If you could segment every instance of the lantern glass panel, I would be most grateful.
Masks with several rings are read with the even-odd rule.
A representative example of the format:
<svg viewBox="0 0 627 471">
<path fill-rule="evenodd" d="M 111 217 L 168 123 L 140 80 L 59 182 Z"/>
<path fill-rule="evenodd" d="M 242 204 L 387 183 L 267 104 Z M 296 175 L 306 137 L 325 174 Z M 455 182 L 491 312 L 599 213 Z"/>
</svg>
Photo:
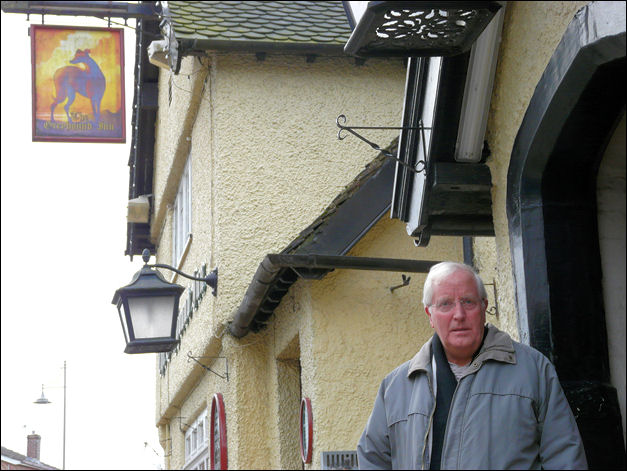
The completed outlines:
<svg viewBox="0 0 627 471">
<path fill-rule="evenodd" d="M 175 296 L 133 297 L 128 298 L 129 309 L 131 317 L 135 339 L 148 338 L 170 337 L 172 329 L 172 321 L 174 310 Z"/>
<path fill-rule="evenodd" d="M 125 338 L 125 342 L 128 343 L 129 339 L 128 331 L 125 313 L 122 298 L 120 298 L 117 305 L 119 315 L 120 319 L 122 325 Z"/>
</svg>

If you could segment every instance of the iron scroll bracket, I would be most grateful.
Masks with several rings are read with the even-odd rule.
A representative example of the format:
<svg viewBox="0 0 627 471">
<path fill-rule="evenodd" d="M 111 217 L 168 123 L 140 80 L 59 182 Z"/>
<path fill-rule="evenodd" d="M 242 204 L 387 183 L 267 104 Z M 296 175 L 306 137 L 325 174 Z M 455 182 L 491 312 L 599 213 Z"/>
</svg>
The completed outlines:
<svg viewBox="0 0 627 471">
<path fill-rule="evenodd" d="M 227 383 L 229 379 L 228 368 L 228 358 L 221 356 L 201 356 L 197 357 L 193 356 L 191 351 L 187 353 L 188 361 L 192 360 L 199 364 L 203 368 L 208 371 L 227 381 Z M 220 374 L 209 367 L 200 362 L 199 359 L 224 359 L 225 366 L 225 370 L 224 374 Z"/>
<path fill-rule="evenodd" d="M 495 282 L 494 278 L 492 283 L 484 283 L 484 286 L 492 286 L 493 288 L 494 301 L 494 305 L 487 309 L 486 312 L 487 314 L 494 315 L 497 319 L 499 318 L 498 299 L 496 284 L 496 280 Z"/>
<path fill-rule="evenodd" d="M 336 124 L 339 129 L 337 136 L 339 141 L 345 139 L 347 136 L 341 132 L 345 131 L 352 134 L 367 144 L 375 150 L 381 152 L 386 158 L 391 158 L 403 166 L 416 173 L 426 173 L 426 160 L 420 160 L 413 166 L 401 160 L 394 154 L 374 143 L 355 131 L 355 129 L 388 130 L 420 130 L 423 147 L 424 156 L 427 157 L 426 146 L 426 141 L 424 131 L 432 129 L 423 125 L 421 120 L 419 120 L 419 126 L 415 127 L 390 127 L 368 126 L 345 126 L 347 119 L 345 115 L 341 114 L 336 119 Z"/>
<path fill-rule="evenodd" d="M 404 274 L 402 274 L 402 282 L 401 284 L 390 287 L 389 286 L 390 292 L 394 292 L 394 290 L 401 288 L 405 286 L 408 286 L 411 280 L 411 276 L 407 276 Z"/>
</svg>

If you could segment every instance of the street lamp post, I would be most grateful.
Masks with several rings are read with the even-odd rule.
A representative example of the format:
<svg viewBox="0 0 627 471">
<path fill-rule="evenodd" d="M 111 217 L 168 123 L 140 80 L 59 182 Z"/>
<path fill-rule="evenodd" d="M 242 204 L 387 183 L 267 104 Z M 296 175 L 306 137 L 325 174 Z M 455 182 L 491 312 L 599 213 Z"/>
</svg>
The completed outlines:
<svg viewBox="0 0 627 471">
<path fill-rule="evenodd" d="M 64 367 L 63 365 L 64 373 L 64 379 L 63 388 L 64 392 L 63 405 L 63 462 L 62 469 L 65 470 L 66 454 L 66 373 L 67 369 L 66 365 L 66 361 L 64 359 Z M 50 404 L 51 402 L 45 397 L 44 392 L 44 386 L 42 383 L 42 392 L 41 397 L 33 402 L 36 404 Z"/>
</svg>

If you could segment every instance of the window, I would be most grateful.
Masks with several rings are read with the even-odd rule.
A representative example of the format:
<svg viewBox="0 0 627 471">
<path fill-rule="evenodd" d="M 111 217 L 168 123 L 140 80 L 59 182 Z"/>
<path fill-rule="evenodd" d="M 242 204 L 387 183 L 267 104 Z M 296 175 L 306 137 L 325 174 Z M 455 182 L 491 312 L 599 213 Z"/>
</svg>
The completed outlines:
<svg viewBox="0 0 627 471">
<path fill-rule="evenodd" d="M 191 155 L 187 160 L 180 182 L 173 209 L 173 214 L 172 229 L 173 227 L 172 242 L 173 248 L 172 253 L 173 257 L 172 264 L 177 268 L 185 251 L 188 240 L 191 236 Z"/>
<path fill-rule="evenodd" d="M 191 425 L 185 433 L 185 462 L 184 469 L 199 470 L 208 469 L 209 459 L 208 437 L 206 434 L 208 424 L 207 409 L 205 409 Z"/>
</svg>

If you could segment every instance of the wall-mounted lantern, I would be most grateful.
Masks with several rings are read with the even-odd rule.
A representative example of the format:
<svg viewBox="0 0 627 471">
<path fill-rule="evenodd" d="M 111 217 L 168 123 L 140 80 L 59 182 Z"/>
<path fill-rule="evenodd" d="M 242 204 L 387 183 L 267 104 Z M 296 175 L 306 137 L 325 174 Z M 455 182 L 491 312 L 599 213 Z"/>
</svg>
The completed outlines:
<svg viewBox="0 0 627 471">
<path fill-rule="evenodd" d="M 161 264 L 147 265 L 151 254 L 146 248 L 141 255 L 145 264 L 140 271 L 135 274 L 130 284 L 116 290 L 112 302 L 117 306 L 126 342 L 125 353 L 151 353 L 171 351 L 178 343 L 176 336 L 176 330 L 179 307 L 179 299 L 185 288 L 179 285 L 167 282 L 155 268 L 163 268 L 171 270 L 189 279 L 206 282 L 213 289 L 212 293 L 216 297 L 217 289 L 217 269 L 213 270 L 207 277 L 201 278 L 190 276 L 168 265 Z"/>
</svg>

